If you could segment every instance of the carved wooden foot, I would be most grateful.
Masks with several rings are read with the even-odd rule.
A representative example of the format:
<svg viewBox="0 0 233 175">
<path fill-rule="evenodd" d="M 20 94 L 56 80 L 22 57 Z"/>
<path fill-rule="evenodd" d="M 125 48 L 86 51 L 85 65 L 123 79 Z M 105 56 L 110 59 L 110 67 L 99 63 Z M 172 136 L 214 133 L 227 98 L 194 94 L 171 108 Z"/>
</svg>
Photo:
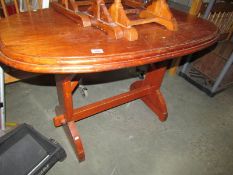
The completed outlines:
<svg viewBox="0 0 233 175">
<path fill-rule="evenodd" d="M 72 121 L 67 123 L 68 129 L 72 138 L 72 139 L 74 143 L 76 154 L 79 160 L 80 161 L 84 161 L 85 159 L 85 155 L 82 143 L 79 132 L 78 131 L 76 127 L 75 122 Z"/>
<path fill-rule="evenodd" d="M 154 22 L 158 23 L 166 27 L 168 30 L 175 31 L 177 30 L 177 23 L 171 12 L 169 7 L 166 1 L 167 0 L 155 0 L 157 1 L 153 1 L 152 4 L 147 7 L 146 10 L 141 11 L 139 16 L 144 19 L 149 18 L 154 19 L 153 23 Z"/>
<path fill-rule="evenodd" d="M 168 115 L 165 101 L 163 96 L 159 89 L 155 90 L 154 88 L 151 88 L 151 93 L 140 99 L 159 117 L 160 121 L 164 121 L 166 120 Z M 137 81 L 131 85 L 130 90 L 133 90 L 142 87 L 143 81 Z"/>
<path fill-rule="evenodd" d="M 149 86 L 150 88 L 149 93 L 145 96 L 140 99 L 159 117 L 160 121 L 164 121 L 166 120 L 168 115 L 167 110 L 166 103 L 162 94 L 159 88 L 160 88 L 166 69 L 164 66 L 159 68 L 152 66 L 148 73 L 147 72 L 145 80 L 139 81 L 137 81 L 130 86 L 130 89 L 131 91 L 136 89 L 141 88 L 145 86 Z"/>
<path fill-rule="evenodd" d="M 159 91 L 161 90 L 155 90 L 157 91 L 153 92 L 147 96 L 142 98 L 142 100 L 153 112 L 157 114 L 160 120 L 160 121 L 164 121 L 166 120 L 168 115 L 167 110 L 166 104 L 163 96 L 161 92 Z"/>
</svg>

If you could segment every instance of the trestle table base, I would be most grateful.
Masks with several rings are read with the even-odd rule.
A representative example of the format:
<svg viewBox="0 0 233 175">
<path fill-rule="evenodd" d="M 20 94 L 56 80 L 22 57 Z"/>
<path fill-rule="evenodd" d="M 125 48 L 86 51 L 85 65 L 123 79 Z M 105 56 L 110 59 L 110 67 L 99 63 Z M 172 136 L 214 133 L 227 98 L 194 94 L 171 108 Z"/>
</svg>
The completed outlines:
<svg viewBox="0 0 233 175">
<path fill-rule="evenodd" d="M 74 122 L 84 119 L 93 115 L 115 107 L 137 99 L 141 99 L 158 117 L 160 121 L 165 121 L 168 115 L 165 101 L 161 92 L 160 88 L 166 70 L 166 66 L 161 64 L 156 65 L 150 65 L 150 70 L 146 73 L 145 80 L 137 81 L 130 86 L 130 91 L 125 93 L 108 98 L 85 106 L 74 109 L 73 106 L 72 93 L 77 86 L 79 81 L 74 81 L 73 79 L 75 75 L 56 75 L 56 83 L 58 95 L 59 105 L 57 109 L 57 113 L 62 111 L 63 114 L 54 117 L 54 125 L 57 127 L 63 125 L 67 125 L 71 137 L 74 144 L 77 156 L 80 162 L 81 161 L 85 160 L 85 155 L 81 140 L 80 135 Z"/>
</svg>

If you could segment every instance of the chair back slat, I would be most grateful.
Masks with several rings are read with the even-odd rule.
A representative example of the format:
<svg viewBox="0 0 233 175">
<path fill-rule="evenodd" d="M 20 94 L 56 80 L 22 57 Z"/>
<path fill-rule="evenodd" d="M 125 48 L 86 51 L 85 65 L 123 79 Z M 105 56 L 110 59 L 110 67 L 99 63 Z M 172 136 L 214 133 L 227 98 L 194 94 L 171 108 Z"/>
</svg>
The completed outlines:
<svg viewBox="0 0 233 175">
<path fill-rule="evenodd" d="M 19 13 L 19 9 L 17 0 L 14 0 L 14 4 L 17 15 Z"/>
<path fill-rule="evenodd" d="M 31 0 L 24 0 L 24 3 L 26 7 L 26 10 L 30 12 L 30 11 L 40 9 L 42 9 L 42 6 L 43 0 L 38 0 L 37 3 L 37 9 L 33 9 L 31 5 Z M 7 10 L 6 0 L 0 0 L 0 3 L 2 7 L 3 11 L 4 17 L 8 17 L 9 15 L 9 14 Z M 14 4 L 15 10 L 17 14 L 20 13 L 19 6 L 19 0 L 13 0 Z"/>
<path fill-rule="evenodd" d="M 25 4 L 26 4 L 27 10 L 28 11 L 30 12 L 31 11 L 31 7 L 30 0 L 24 0 Z"/>
<path fill-rule="evenodd" d="M 203 0 L 193 0 L 192 3 L 192 4 L 189 10 L 189 14 L 196 16 L 198 16 L 199 13 L 203 2 L 201 1 Z"/>
<path fill-rule="evenodd" d="M 38 8 L 41 9 L 42 9 L 42 0 L 38 0 Z"/>
<path fill-rule="evenodd" d="M 207 19 L 208 20 L 214 23 L 219 29 L 221 36 L 220 38 L 223 39 L 227 39 L 231 37 L 233 30 L 233 2 L 231 1 L 221 1 L 215 3 L 211 12 Z M 202 16 L 208 4 L 207 3 L 203 3 L 199 14 L 198 16 Z"/>
<path fill-rule="evenodd" d="M 7 17 L 9 16 L 8 13 L 5 2 L 4 0 L 0 0 L 3 10 L 4 16 Z"/>
</svg>

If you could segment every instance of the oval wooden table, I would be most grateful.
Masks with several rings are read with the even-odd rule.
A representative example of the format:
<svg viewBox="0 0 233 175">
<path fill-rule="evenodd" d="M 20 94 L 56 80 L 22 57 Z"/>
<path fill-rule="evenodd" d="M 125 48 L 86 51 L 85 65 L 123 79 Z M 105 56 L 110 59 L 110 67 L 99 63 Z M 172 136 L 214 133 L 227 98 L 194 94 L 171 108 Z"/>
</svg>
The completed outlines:
<svg viewBox="0 0 233 175">
<path fill-rule="evenodd" d="M 136 27 L 139 34 L 139 40 L 130 42 L 125 39 L 116 40 L 107 36 L 104 32 L 92 27 L 88 27 L 84 28 L 51 9 L 47 9 L 29 14 L 25 13 L 14 15 L 6 19 L 0 20 L 0 61 L 5 64 L 14 68 L 30 72 L 56 74 L 56 84 L 58 92 L 59 106 L 64 112 L 54 118 L 54 126 L 67 125 L 71 136 L 72 137 L 79 160 L 84 160 L 85 156 L 80 136 L 76 127 L 75 122 L 91 116 L 97 113 L 140 98 L 159 118 L 161 121 L 165 121 L 167 117 L 167 113 L 166 104 L 160 91 L 160 87 L 166 70 L 166 65 L 157 63 L 163 61 L 195 52 L 211 45 L 217 41 L 218 35 L 218 30 L 214 25 L 204 20 L 193 17 L 177 11 L 172 11 L 178 23 L 178 29 L 176 32 L 168 31 L 162 26 L 155 24 L 147 24 Z M 101 72 L 136 66 L 144 65 L 150 63 L 150 68 L 144 80 L 133 83 L 130 87 L 130 91 L 77 109 L 73 109 L 72 92 L 79 83 L 73 80 L 74 74 Z"/>
</svg>

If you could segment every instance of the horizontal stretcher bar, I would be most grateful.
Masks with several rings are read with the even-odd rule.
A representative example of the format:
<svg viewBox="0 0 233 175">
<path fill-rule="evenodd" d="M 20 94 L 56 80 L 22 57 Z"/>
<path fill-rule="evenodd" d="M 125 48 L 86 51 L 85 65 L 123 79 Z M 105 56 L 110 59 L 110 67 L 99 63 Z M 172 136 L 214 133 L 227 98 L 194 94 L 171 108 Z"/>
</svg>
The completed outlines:
<svg viewBox="0 0 233 175">
<path fill-rule="evenodd" d="M 140 98 L 147 95 L 152 91 L 150 90 L 154 87 L 148 86 L 143 86 L 145 87 L 135 89 L 128 92 L 117 95 L 91 104 L 78 108 L 73 111 L 73 116 L 70 121 L 78 121 L 84 119 L 93 115 L 109 109 L 126 103 Z M 64 114 L 54 117 L 54 125 L 58 127 L 67 122 L 70 122 L 65 120 Z"/>
</svg>

